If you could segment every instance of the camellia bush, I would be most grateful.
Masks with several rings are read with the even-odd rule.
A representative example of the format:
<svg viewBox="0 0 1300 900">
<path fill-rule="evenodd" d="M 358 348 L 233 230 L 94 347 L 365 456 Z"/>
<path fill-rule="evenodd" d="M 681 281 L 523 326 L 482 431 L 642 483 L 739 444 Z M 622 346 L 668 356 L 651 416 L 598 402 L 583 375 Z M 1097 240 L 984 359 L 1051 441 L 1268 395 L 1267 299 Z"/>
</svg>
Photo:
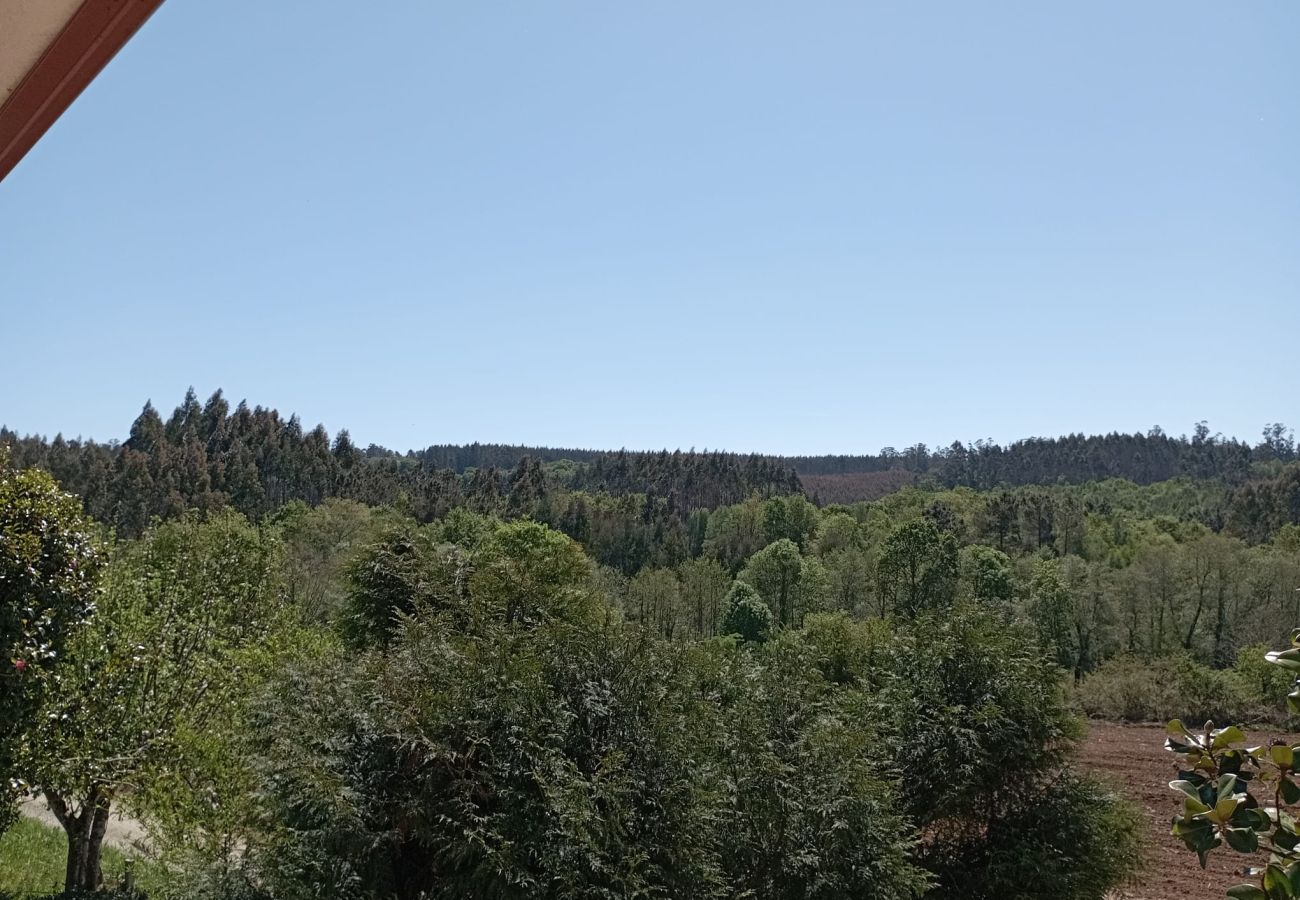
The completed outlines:
<svg viewBox="0 0 1300 900">
<path fill-rule="evenodd" d="M 97 575 L 105 556 L 93 524 L 84 514 L 79 500 L 59 488 L 51 476 L 37 469 L 15 470 L 8 466 L 7 452 L 0 447 L 0 833 L 14 820 L 14 800 L 24 786 L 18 779 L 16 758 L 40 719 L 39 709 L 52 672 L 61 663 L 68 643 L 86 625 L 94 609 Z"/>
<path fill-rule="evenodd" d="M 1184 795 L 1182 814 L 1173 819 L 1173 835 L 1180 837 L 1204 867 L 1210 853 L 1226 845 L 1232 850 L 1255 858 L 1245 871 L 1252 880 L 1230 888 L 1226 895 L 1241 900 L 1283 900 L 1300 896 L 1300 830 L 1293 812 L 1300 803 L 1300 745 L 1277 739 L 1267 745 L 1250 746 L 1246 732 L 1236 725 L 1217 729 L 1211 721 L 1198 731 L 1188 728 L 1179 719 L 1169 722 L 1166 748 L 1180 756 L 1180 777 L 1169 785 Z M 1291 715 L 1300 715 L 1300 629 L 1292 632 L 1291 649 L 1266 654 L 1267 661 L 1284 669 L 1296 679 L 1286 701 Z"/>
</svg>

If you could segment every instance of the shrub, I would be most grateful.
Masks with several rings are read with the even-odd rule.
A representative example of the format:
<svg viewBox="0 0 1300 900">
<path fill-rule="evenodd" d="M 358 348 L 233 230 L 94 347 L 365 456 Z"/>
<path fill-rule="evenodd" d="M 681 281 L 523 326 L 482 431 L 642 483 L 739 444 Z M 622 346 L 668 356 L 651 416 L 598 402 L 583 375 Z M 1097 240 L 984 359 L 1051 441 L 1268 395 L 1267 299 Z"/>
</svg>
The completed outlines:
<svg viewBox="0 0 1300 900">
<path fill-rule="evenodd" d="M 1268 713 L 1271 720 L 1294 727 L 1297 718 L 1287 714 L 1285 700 L 1287 694 L 1292 690 L 1293 680 L 1284 669 L 1268 662 L 1266 656 L 1270 648 L 1265 644 L 1256 644 L 1241 648 L 1233 668 L 1237 681 L 1253 702 Z"/>
<path fill-rule="evenodd" d="M 736 581 L 724 600 L 725 611 L 721 625 L 721 633 L 728 635 L 735 635 L 748 642 L 760 643 L 767 640 L 775 624 L 774 614 L 754 588 L 742 581 Z"/>
<path fill-rule="evenodd" d="M 952 868 L 967 875 L 961 895 L 970 900 L 998 900 L 1012 896 L 1020 900 L 1100 900 L 1111 895 L 1110 889 L 1130 879 L 1141 863 L 1140 843 L 1143 825 L 1139 810 L 1094 780 L 1067 771 L 1058 779 L 1030 792 L 1020 792 L 1013 807 L 989 823 L 987 841 L 975 846 L 976 853 L 952 860 Z"/>
<path fill-rule="evenodd" d="M 1216 670 L 1197 663 L 1186 657 L 1178 657 L 1174 663 L 1175 682 L 1180 702 L 1173 716 L 1200 722 L 1208 720 L 1241 722 L 1258 720 L 1265 717 L 1265 711 L 1260 708 L 1235 673 L 1230 670 Z"/>
<path fill-rule="evenodd" d="M 866 693 L 826 680 L 817 666 L 819 651 L 791 630 L 762 645 L 721 639 L 693 646 L 658 640 L 638 629 L 607 629 L 584 621 L 546 622 L 531 627 L 496 625 L 484 633 L 457 633 L 446 615 L 424 611 L 401 620 L 388 649 L 295 671 L 250 729 L 264 811 L 250 839 L 251 879 L 280 900 L 489 896 L 649 897 L 906 900 L 919 897 L 928 879 L 912 858 L 916 832 L 900 813 L 899 788 Z"/>
<path fill-rule="evenodd" d="M 425 898 L 479 896 L 710 896 L 721 884 L 711 796 L 700 761 L 701 725 L 710 711 L 696 696 L 672 646 L 565 622 L 503 628 L 481 637 L 450 634 L 444 621 L 416 616 L 397 629 L 390 653 L 301 673 L 281 697 L 270 698 L 254 742 L 273 840 L 256 850 L 257 879 L 278 898 Z"/>
<path fill-rule="evenodd" d="M 903 775 L 910 812 L 922 826 L 940 818 L 963 817 L 972 822 L 981 821 L 989 803 L 1003 791 L 1010 771 L 1020 780 L 1033 781 L 1057 770 L 1068 755 L 1068 741 L 1080 732 L 1065 704 L 1061 673 L 1021 626 L 1009 625 L 1004 617 L 976 603 L 963 603 L 946 615 L 927 615 L 896 632 L 887 687 L 880 697 L 890 721 L 891 757 Z"/>
<path fill-rule="evenodd" d="M 936 897 L 1099 898 L 1134 869 L 1138 831 L 1131 807 L 1088 780 L 1062 774 L 1080 728 L 1067 709 L 1061 671 L 1024 630 L 985 605 L 967 603 L 956 606 L 948 617 L 926 616 L 900 629 L 896 639 L 881 717 L 890 720 L 890 757 L 902 776 L 904 808 L 924 832 L 918 860 L 937 876 Z"/>
<path fill-rule="evenodd" d="M 1076 689 L 1076 697 L 1083 711 L 1090 717 L 1133 722 L 1165 721 L 1175 718 L 1198 722 L 1209 720 L 1242 722 L 1263 720 L 1271 714 L 1250 689 L 1246 679 L 1232 670 L 1211 669 L 1183 655 L 1145 662 L 1129 656 L 1109 661 L 1082 681 Z"/>
<path fill-rule="evenodd" d="M 747 649 L 720 642 L 710 664 L 718 667 L 715 678 L 703 680 L 705 688 L 717 698 L 722 806 L 718 811 L 719 835 L 729 896 L 770 898 L 774 900 L 836 900 L 846 897 L 880 900 L 918 897 L 930 878 L 915 862 L 915 831 L 901 814 L 900 787 L 890 773 L 889 745 L 879 739 L 873 698 L 861 691 L 826 680 L 818 667 L 823 651 L 798 631 L 784 631 L 768 643 Z"/>
<path fill-rule="evenodd" d="M 1088 717 L 1133 722 L 1149 722 L 1164 719 L 1179 703 L 1172 666 L 1167 659 L 1148 663 L 1134 657 L 1119 657 L 1105 663 L 1076 685 L 1075 697 L 1083 711 Z"/>
</svg>

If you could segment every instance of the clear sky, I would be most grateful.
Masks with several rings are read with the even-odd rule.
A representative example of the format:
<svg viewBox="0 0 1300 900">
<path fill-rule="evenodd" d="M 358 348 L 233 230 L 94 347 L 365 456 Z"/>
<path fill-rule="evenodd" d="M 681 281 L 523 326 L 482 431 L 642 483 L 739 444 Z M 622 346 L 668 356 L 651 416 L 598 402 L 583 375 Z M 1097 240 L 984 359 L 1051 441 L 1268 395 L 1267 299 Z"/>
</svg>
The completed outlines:
<svg viewBox="0 0 1300 900">
<path fill-rule="evenodd" d="M 1294 0 L 1099 2 L 531 2 L 170 0 L 0 186 L 0 421 L 21 431 L 121 439 L 146 397 L 167 412 L 192 384 L 204 398 L 215 388 L 396 449 L 470 440 L 606 447 L 711 447 L 779 452 L 875 452 L 880 446 L 1117 430 L 1189 431 L 1196 420 L 1253 441 L 1266 421 L 1300 424 L 1300 51 L 1300 4 Z"/>
</svg>

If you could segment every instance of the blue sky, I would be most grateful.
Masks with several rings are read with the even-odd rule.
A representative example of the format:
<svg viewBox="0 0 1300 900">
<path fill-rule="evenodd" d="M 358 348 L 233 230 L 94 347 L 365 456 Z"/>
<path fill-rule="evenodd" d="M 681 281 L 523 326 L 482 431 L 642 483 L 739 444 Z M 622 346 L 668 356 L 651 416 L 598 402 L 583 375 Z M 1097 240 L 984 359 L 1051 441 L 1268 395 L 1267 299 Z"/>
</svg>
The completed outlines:
<svg viewBox="0 0 1300 900">
<path fill-rule="evenodd" d="M 717 447 L 778 452 L 872 452 L 886 445 L 1163 427 L 1176 434 L 1207 418 L 1212 429 L 1255 439 L 1265 421 L 1300 422 L 1296 377 L 1300 328 L 1300 5 L 1291 0 L 1049 3 L 680 2 L 378 3 L 170 0 L 0 186 L 0 301 L 4 354 L 0 420 L 21 431 L 122 438 L 146 397 L 168 411 L 192 384 L 204 398 L 215 388 L 396 449 L 470 440 L 609 447 Z"/>
</svg>

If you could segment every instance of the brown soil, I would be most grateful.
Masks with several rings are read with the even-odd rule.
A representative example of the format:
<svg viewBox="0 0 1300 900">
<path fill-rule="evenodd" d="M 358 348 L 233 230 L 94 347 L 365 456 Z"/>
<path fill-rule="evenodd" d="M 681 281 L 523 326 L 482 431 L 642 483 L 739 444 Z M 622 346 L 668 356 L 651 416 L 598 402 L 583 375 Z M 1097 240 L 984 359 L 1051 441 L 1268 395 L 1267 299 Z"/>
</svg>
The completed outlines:
<svg viewBox="0 0 1300 900">
<path fill-rule="evenodd" d="M 1165 730 L 1162 726 L 1128 725 L 1094 722 L 1080 749 L 1079 765 L 1111 784 L 1140 806 L 1147 822 L 1145 848 L 1147 863 L 1138 883 L 1116 894 L 1117 900 L 1222 900 L 1228 887 L 1246 880 L 1240 873 L 1247 864 L 1260 864 L 1223 846 L 1210 854 L 1208 868 L 1202 871 L 1195 855 L 1170 833 L 1171 819 L 1181 810 L 1178 794 L 1167 786 L 1177 775 L 1176 757 L 1163 748 Z M 1252 732 L 1252 742 L 1264 743 L 1273 736 Z"/>
</svg>

